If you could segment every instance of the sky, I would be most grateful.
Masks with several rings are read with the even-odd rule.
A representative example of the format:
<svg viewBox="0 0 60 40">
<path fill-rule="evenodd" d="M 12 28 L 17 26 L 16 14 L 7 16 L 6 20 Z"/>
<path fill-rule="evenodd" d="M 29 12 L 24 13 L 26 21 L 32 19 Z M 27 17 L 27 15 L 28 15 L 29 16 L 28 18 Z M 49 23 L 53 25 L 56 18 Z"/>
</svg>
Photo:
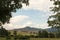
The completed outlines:
<svg viewBox="0 0 60 40">
<path fill-rule="evenodd" d="M 9 29 L 23 28 L 27 26 L 33 27 L 36 28 L 40 28 L 44 29 L 47 28 L 51 28 L 49 27 L 48 26 L 47 21 L 50 15 L 51 15 L 53 14 L 49 11 L 51 10 L 48 8 L 52 6 L 52 2 L 49 1 L 51 0 L 29 0 L 29 6 L 26 6 L 24 3 L 22 9 L 17 9 L 15 14 L 15 12 L 12 12 L 12 18 L 10 20 L 10 24 L 7 24 L 7 22 L 4 26 L 3 24 L 4 28 Z"/>
</svg>

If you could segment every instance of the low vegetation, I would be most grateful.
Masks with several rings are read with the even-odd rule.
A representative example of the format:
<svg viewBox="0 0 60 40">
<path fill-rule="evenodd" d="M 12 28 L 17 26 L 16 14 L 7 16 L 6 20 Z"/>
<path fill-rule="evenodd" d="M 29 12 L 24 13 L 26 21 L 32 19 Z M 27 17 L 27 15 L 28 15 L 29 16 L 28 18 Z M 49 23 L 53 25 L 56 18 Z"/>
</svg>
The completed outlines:
<svg viewBox="0 0 60 40">
<path fill-rule="evenodd" d="M 60 33 L 60 32 L 55 34 L 53 33 L 49 33 L 46 31 L 45 30 L 41 31 L 40 31 L 35 35 L 29 34 L 31 35 L 26 35 L 18 34 L 18 32 L 16 31 L 12 31 L 12 35 L 11 32 L 2 27 L 1 26 L 0 33 L 0 40 L 60 40 L 60 35 L 59 37 Z"/>
</svg>

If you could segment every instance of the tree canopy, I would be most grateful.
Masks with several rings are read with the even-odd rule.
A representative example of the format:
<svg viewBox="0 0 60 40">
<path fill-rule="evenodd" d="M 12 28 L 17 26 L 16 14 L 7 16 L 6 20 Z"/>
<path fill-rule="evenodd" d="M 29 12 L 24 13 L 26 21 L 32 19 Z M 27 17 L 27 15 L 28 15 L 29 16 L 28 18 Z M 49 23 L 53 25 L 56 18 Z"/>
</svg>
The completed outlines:
<svg viewBox="0 0 60 40">
<path fill-rule="evenodd" d="M 23 3 L 27 5 L 25 6 L 29 5 L 29 0 L 0 0 L 0 27 L 2 22 L 2 24 L 9 23 L 10 18 L 12 17 L 11 12 L 16 12 L 16 9 L 22 8 L 22 5 Z"/>
<path fill-rule="evenodd" d="M 50 7 L 53 9 L 50 10 L 54 12 L 54 15 L 52 15 L 48 18 L 48 22 L 49 26 L 56 27 L 54 28 L 59 28 L 60 26 L 60 0 L 49 0 L 54 2 L 53 3 L 54 7 Z M 51 19 L 53 20 L 50 20 Z"/>
</svg>

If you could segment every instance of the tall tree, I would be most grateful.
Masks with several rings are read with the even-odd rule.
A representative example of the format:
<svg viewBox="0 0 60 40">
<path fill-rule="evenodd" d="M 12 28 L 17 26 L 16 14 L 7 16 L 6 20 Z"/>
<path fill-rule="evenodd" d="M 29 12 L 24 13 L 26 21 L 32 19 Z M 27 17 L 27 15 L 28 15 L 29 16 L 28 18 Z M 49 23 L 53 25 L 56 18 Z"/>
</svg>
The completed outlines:
<svg viewBox="0 0 60 40">
<path fill-rule="evenodd" d="M 23 3 L 27 5 L 25 6 L 29 5 L 29 0 L 0 0 L 0 27 L 2 24 L 9 23 L 10 18 L 12 17 L 11 12 L 16 12 L 16 9 L 22 8 L 22 5 Z"/>
<path fill-rule="evenodd" d="M 60 0 L 49 0 L 54 2 L 53 3 L 54 7 L 50 7 L 52 8 L 51 11 L 54 11 L 52 12 L 56 13 L 48 18 L 48 22 L 49 26 L 57 28 L 60 28 Z M 53 20 L 50 20 L 51 19 Z"/>
</svg>

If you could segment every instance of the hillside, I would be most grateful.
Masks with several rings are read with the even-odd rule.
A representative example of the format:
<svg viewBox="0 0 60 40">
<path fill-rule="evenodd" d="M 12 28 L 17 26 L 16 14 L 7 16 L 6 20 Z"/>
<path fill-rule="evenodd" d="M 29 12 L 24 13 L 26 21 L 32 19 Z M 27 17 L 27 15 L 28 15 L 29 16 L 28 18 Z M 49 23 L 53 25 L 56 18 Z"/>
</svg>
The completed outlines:
<svg viewBox="0 0 60 40">
<path fill-rule="evenodd" d="M 55 28 L 51 28 L 45 29 L 38 28 L 40 29 L 36 28 L 33 28 L 28 26 L 24 28 L 20 28 L 11 30 L 12 34 L 14 32 L 12 31 L 17 31 L 18 34 L 27 35 L 35 35 L 40 31 L 46 30 L 48 32 L 55 33 L 59 31 Z"/>
<path fill-rule="evenodd" d="M 16 31 L 24 31 L 31 32 L 35 32 L 42 31 L 42 29 L 35 28 L 29 27 L 25 27 L 25 28 L 13 29 Z"/>
</svg>

